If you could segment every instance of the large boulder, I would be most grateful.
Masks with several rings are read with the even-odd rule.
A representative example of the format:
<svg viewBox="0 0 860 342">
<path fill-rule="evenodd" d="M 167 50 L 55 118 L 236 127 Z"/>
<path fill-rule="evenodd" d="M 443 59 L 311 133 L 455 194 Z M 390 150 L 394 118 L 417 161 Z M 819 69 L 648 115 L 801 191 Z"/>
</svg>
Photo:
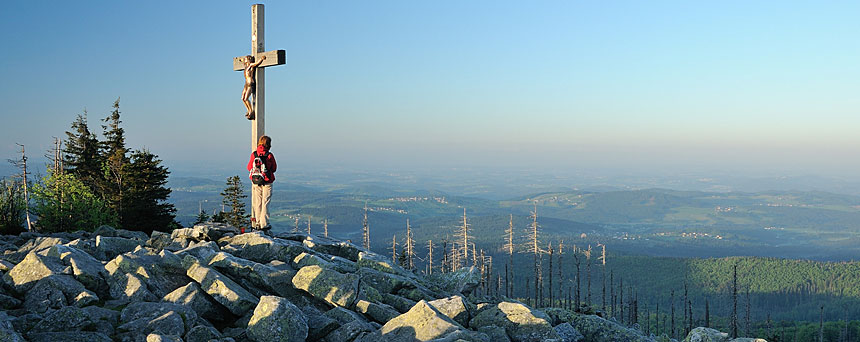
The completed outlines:
<svg viewBox="0 0 860 342">
<path fill-rule="evenodd" d="M 300 253 L 307 249 L 298 242 L 281 239 L 272 238 L 260 232 L 254 232 L 252 233 L 241 234 L 228 239 L 229 243 L 221 248 L 222 250 L 240 258 L 251 260 L 261 263 L 267 263 L 276 260 L 288 262 Z"/>
<path fill-rule="evenodd" d="M 304 246 L 317 252 L 334 256 L 340 257 L 353 262 L 357 262 L 359 258 L 359 254 L 364 250 L 350 243 L 323 237 L 315 236 L 309 236 L 302 241 Z"/>
<path fill-rule="evenodd" d="M 442 313 L 465 327 L 468 327 L 468 323 L 471 318 L 472 313 L 476 311 L 476 307 L 472 304 L 468 302 L 461 296 L 453 296 L 444 298 L 431 301 L 428 303 L 437 309 Z"/>
<path fill-rule="evenodd" d="M 41 255 L 31 252 L 19 263 L 3 276 L 4 281 L 18 292 L 23 293 L 31 289 L 39 280 L 52 275 L 71 273 L 71 270 L 66 270 L 66 267 L 56 258 Z"/>
<path fill-rule="evenodd" d="M 51 247 L 51 246 L 65 244 L 68 240 L 57 237 L 48 237 L 38 236 L 28 240 L 15 251 L 7 251 L 5 252 L 10 253 L 9 258 L 19 263 L 24 257 L 32 252 L 38 252 Z"/>
<path fill-rule="evenodd" d="M 54 332 L 36 333 L 28 334 L 29 342 L 55 342 L 59 341 L 66 342 L 113 342 L 113 340 L 105 334 L 98 332 L 83 331 L 71 332 L 65 331 L 67 332 Z"/>
<path fill-rule="evenodd" d="M 96 237 L 96 242 L 95 246 L 96 252 L 95 258 L 96 257 L 102 260 L 110 260 L 121 254 L 133 251 L 138 247 L 143 245 L 143 241 L 118 237 L 109 237 L 100 235 Z"/>
<path fill-rule="evenodd" d="M 187 275 L 199 283 L 201 288 L 216 301 L 225 307 L 231 312 L 237 316 L 241 316 L 253 309 L 258 303 L 259 299 L 249 292 L 234 281 L 212 268 L 200 264 L 194 257 L 186 256 L 182 263 L 187 264 Z"/>
<path fill-rule="evenodd" d="M 186 333 L 185 338 L 186 342 L 209 342 L 212 340 L 216 340 L 222 337 L 221 333 L 213 327 L 199 325 L 194 327 Z"/>
<path fill-rule="evenodd" d="M 292 279 L 296 272 L 289 265 L 282 263 L 275 265 L 279 261 L 274 261 L 268 264 L 264 264 L 236 257 L 227 252 L 218 252 L 209 259 L 208 265 L 229 276 L 251 291 L 266 292 L 278 295 L 284 297 L 290 297 L 294 296 L 298 293 L 292 286 Z"/>
<path fill-rule="evenodd" d="M 181 287 L 163 297 L 163 301 L 181 305 L 189 307 L 195 311 L 198 315 L 208 320 L 217 322 L 225 320 L 229 318 L 228 311 L 225 307 L 218 303 L 207 294 L 201 290 L 200 286 L 195 282 L 190 282 L 185 286 Z"/>
<path fill-rule="evenodd" d="M 520 303 L 502 302 L 481 311 L 470 322 L 470 327 L 477 329 L 481 327 L 494 325 L 504 328 L 513 342 L 535 342 L 559 338 L 549 322 L 549 318 L 543 312 L 530 310 L 530 308 Z"/>
<path fill-rule="evenodd" d="M 708 328 L 704 327 L 697 327 L 690 331 L 684 340 L 684 342 L 725 342 L 729 340 L 728 333 L 721 332 L 715 329 Z"/>
<path fill-rule="evenodd" d="M 355 310 L 358 312 L 363 314 L 372 320 L 381 324 L 384 324 L 400 314 L 400 313 L 390 306 L 364 300 L 358 300 L 355 305 Z"/>
<path fill-rule="evenodd" d="M 571 317 L 570 324 L 579 332 L 584 336 L 585 341 L 604 342 L 616 341 L 629 342 L 635 341 L 650 342 L 650 338 L 643 335 L 638 330 L 629 328 L 595 315 L 585 315 L 577 314 Z"/>
<path fill-rule="evenodd" d="M 471 294 L 478 286 L 481 280 L 480 270 L 473 266 L 471 267 L 464 267 L 454 271 L 455 272 L 441 273 L 435 273 L 428 277 L 427 281 L 435 284 L 443 290 L 452 293 L 460 293 L 467 296 Z"/>
<path fill-rule="evenodd" d="M 583 340 L 584 336 L 580 333 L 569 323 L 565 322 L 556 326 L 553 328 L 556 332 L 560 338 L 562 342 L 579 342 Z"/>
<path fill-rule="evenodd" d="M 106 289 L 107 285 L 104 279 L 107 273 L 102 262 L 80 249 L 63 245 L 55 245 L 48 249 L 47 256 L 60 259 L 64 265 L 71 266 L 75 278 L 89 289 L 96 291 L 102 291 Z"/>
<path fill-rule="evenodd" d="M 343 274 L 333 270 L 315 265 L 310 265 L 300 269 L 292 279 L 293 286 L 298 289 L 303 290 L 316 298 L 333 305 L 350 308 L 354 306 L 358 293 L 358 276 L 354 274 Z"/>
<path fill-rule="evenodd" d="M 380 328 L 374 335 L 364 339 L 365 341 L 376 340 L 378 335 L 378 341 L 428 341 L 443 338 L 450 334 L 464 330 L 463 327 L 424 301 L 419 301 L 411 310 L 392 319 Z"/>
<path fill-rule="evenodd" d="M 0 341 L 7 342 L 27 342 L 15 329 L 10 318 L 5 311 L 0 311 Z"/>
<path fill-rule="evenodd" d="M 36 312 L 40 313 L 45 312 L 49 309 L 57 309 L 69 305 L 73 305 L 77 307 L 83 307 L 99 301 L 99 297 L 93 292 L 87 289 L 79 282 L 72 277 L 67 275 L 52 275 L 38 281 L 35 286 L 26 293 L 24 301 L 24 308 L 32 312 Z"/>
<path fill-rule="evenodd" d="M 87 327 L 89 327 L 94 323 L 86 312 L 79 308 L 71 306 L 67 306 L 53 312 L 45 316 L 43 320 L 36 324 L 28 333 L 57 332 L 63 332 L 80 331 Z"/>
<path fill-rule="evenodd" d="M 170 251 L 164 250 L 157 254 L 140 246 L 132 252 L 122 254 L 110 261 L 105 266 L 109 276 L 107 280 L 112 297 L 117 299 L 142 300 L 158 300 L 178 288 L 187 284 L 190 280 L 186 275 L 186 270 L 182 264 L 182 260 Z"/>
<path fill-rule="evenodd" d="M 298 308 L 286 299 L 274 296 L 263 296 L 256 307 L 252 316 L 249 322 L 247 331 L 248 337 L 257 342 L 303 342 L 308 336 L 308 326 L 306 318 Z"/>
<path fill-rule="evenodd" d="M 183 336 L 189 330 L 190 330 L 198 319 L 195 311 L 185 306 L 171 303 L 136 302 L 129 305 L 121 311 L 120 318 L 121 325 L 117 327 L 117 333 L 121 340 L 136 341 L 141 341 L 150 333 Z"/>
</svg>

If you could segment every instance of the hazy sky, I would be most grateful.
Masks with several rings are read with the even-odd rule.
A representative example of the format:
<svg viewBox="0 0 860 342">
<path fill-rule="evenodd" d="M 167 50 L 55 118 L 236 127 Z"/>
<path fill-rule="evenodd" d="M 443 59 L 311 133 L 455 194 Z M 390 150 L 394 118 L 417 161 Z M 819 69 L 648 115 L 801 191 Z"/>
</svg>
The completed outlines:
<svg viewBox="0 0 860 342">
<path fill-rule="evenodd" d="M 267 69 L 267 129 L 281 164 L 314 166 L 324 162 L 345 165 L 377 164 L 387 167 L 548 164 L 560 167 L 603 167 L 666 169 L 738 169 L 860 175 L 860 43 L 860 1 L 676 1 L 493 1 L 279 1 L 266 4 L 266 48 L 287 50 L 288 65 Z M 0 157 L 12 158 L 18 141 L 40 156 L 55 136 L 63 136 L 77 113 L 88 110 L 91 128 L 97 130 L 118 96 L 130 148 L 149 148 L 171 166 L 199 162 L 244 167 L 250 145 L 250 127 L 240 100 L 243 78 L 231 69 L 231 59 L 250 51 L 250 1 L 10 1 L 0 10 L 0 109 Z"/>
</svg>

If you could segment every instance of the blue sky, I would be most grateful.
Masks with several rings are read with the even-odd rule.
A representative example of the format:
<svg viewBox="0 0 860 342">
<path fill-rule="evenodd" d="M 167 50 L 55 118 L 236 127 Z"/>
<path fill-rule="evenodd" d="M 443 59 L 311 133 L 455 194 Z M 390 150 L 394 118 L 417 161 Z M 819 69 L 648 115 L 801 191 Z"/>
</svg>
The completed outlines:
<svg viewBox="0 0 860 342">
<path fill-rule="evenodd" d="M 611 168 L 663 170 L 736 170 L 847 175 L 860 173 L 860 43 L 860 2 L 712 1 L 534 1 L 281 1 L 266 4 L 266 49 L 287 49 L 288 65 L 267 70 L 267 133 L 274 138 L 274 151 L 286 165 L 373 165 L 396 168 L 545 165 L 562 168 Z M 88 110 L 91 128 L 97 128 L 119 96 L 129 147 L 150 149 L 170 165 L 243 165 L 250 145 L 250 125 L 243 117 L 241 74 L 231 70 L 231 57 L 247 54 L 250 46 L 250 1 L 100 1 L 6 2 L 0 15 L 0 62 L 2 123 L 0 127 L 0 157 L 12 158 L 19 142 L 39 156 L 50 146 L 52 136 L 62 137 L 77 113 Z"/>
</svg>

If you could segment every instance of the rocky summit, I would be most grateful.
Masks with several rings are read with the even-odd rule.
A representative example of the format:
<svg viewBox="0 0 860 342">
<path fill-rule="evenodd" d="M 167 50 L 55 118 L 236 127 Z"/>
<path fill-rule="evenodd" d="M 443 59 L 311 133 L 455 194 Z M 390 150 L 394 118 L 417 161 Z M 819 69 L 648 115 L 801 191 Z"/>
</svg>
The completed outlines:
<svg viewBox="0 0 860 342">
<path fill-rule="evenodd" d="M 0 342 L 11 341 L 155 342 L 160 341 L 211 342 L 296 342 L 300 341 L 355 342 L 459 341 L 490 342 L 664 341 L 668 338 L 649 336 L 600 317 L 556 308 L 537 310 L 515 300 L 476 295 L 480 276 L 473 267 L 426 278 L 392 263 L 390 259 L 348 243 L 314 235 L 283 233 L 272 236 L 256 232 L 242 234 L 235 228 L 221 224 L 206 224 L 148 235 L 104 226 L 94 231 L 50 234 L 26 233 L 16 236 L 0 236 L 2 284 L 0 292 Z M 696 328 L 685 339 L 689 341 L 729 341 L 726 334 L 712 329 Z"/>
</svg>

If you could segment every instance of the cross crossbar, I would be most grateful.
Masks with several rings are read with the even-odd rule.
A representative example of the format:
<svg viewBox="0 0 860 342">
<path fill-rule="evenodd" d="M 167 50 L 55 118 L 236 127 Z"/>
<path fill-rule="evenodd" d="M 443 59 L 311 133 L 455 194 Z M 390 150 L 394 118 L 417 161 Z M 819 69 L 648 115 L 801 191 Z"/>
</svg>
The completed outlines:
<svg viewBox="0 0 860 342">
<path fill-rule="evenodd" d="M 286 50 L 273 50 L 256 54 L 254 57 L 255 61 L 263 56 L 267 57 L 259 67 L 266 67 L 286 64 Z M 242 56 L 238 57 L 233 57 L 233 65 L 234 71 L 244 71 L 244 65 L 242 59 L 246 56 Z"/>
</svg>

